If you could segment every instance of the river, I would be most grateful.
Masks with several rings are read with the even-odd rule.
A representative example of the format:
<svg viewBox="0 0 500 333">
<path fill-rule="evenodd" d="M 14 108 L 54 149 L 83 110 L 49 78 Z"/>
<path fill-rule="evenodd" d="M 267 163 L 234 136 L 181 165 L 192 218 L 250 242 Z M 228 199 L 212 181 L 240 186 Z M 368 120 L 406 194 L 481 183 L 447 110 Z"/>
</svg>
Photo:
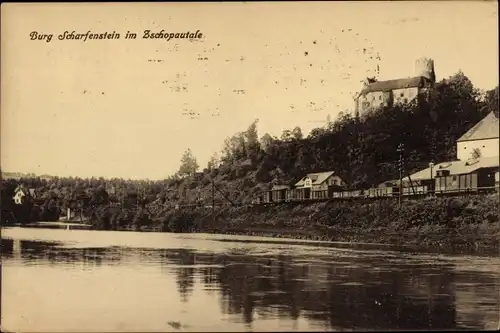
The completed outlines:
<svg viewBox="0 0 500 333">
<path fill-rule="evenodd" d="M 396 250 L 387 246 L 357 246 L 287 241 L 255 237 L 200 234 L 183 234 L 13 228 L 4 228 L 2 232 L 2 331 L 58 332 L 125 331 L 265 331 L 457 329 L 494 329 L 498 325 L 500 296 L 499 260 L 495 256 L 449 255 Z"/>
</svg>

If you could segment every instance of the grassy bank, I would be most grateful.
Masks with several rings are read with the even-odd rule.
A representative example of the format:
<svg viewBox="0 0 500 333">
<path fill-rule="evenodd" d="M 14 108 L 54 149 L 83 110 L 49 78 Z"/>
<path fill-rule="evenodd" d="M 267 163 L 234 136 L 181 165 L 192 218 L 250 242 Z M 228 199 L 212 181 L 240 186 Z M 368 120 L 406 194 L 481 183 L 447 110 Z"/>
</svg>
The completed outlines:
<svg viewBox="0 0 500 333">
<path fill-rule="evenodd" d="M 405 201 L 400 209 L 395 200 L 386 200 L 371 202 L 328 202 L 308 204 L 286 204 L 270 206 L 238 207 L 229 207 L 217 212 L 214 219 L 210 210 L 189 210 L 172 212 L 162 219 L 163 231 L 186 232 L 200 232 L 253 235 L 318 240 L 377 243 L 474 250 L 497 247 L 500 236 L 500 222 L 498 214 L 498 195 L 448 198 L 435 198 L 427 200 Z"/>
</svg>

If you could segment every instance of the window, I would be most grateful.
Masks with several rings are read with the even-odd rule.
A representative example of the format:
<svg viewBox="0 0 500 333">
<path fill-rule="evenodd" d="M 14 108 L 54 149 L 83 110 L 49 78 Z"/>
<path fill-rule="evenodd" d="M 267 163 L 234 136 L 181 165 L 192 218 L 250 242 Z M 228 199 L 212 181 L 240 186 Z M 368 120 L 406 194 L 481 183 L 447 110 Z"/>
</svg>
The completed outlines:
<svg viewBox="0 0 500 333">
<path fill-rule="evenodd" d="M 380 94 L 379 99 L 380 100 L 382 100 L 382 96 Z"/>
<path fill-rule="evenodd" d="M 452 176 L 452 181 L 456 181 L 456 176 L 454 176 L 456 175 Z"/>
<path fill-rule="evenodd" d="M 405 97 L 403 101 L 405 102 L 403 103 L 408 103 L 408 99 L 406 98 Z"/>
<path fill-rule="evenodd" d="M 482 148 L 485 148 L 485 145 L 483 145 Z"/>
<path fill-rule="evenodd" d="M 404 97 L 404 92 L 401 92 L 400 95 L 400 97 Z"/>
</svg>

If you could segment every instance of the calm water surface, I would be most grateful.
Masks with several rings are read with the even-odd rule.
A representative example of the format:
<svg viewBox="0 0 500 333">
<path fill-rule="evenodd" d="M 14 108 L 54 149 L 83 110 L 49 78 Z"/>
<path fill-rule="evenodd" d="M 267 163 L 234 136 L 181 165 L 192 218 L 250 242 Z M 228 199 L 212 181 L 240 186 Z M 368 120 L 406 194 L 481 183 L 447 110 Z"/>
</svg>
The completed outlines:
<svg viewBox="0 0 500 333">
<path fill-rule="evenodd" d="M 197 331 L 330 330 L 493 329 L 498 324 L 500 299 L 499 260 L 493 257 L 445 255 L 395 251 L 387 247 L 331 245 L 272 242 L 268 239 L 255 237 L 178 234 L 8 228 L 2 230 L 2 328 L 11 331 Z"/>
</svg>

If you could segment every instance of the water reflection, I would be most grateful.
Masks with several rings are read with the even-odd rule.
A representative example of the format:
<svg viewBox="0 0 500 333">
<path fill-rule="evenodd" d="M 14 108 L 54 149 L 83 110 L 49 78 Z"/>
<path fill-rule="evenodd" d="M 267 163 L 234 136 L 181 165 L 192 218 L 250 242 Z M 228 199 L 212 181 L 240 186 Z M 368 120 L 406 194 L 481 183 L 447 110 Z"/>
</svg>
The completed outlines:
<svg viewBox="0 0 500 333">
<path fill-rule="evenodd" d="M 493 273 L 461 270 L 455 262 L 442 260 L 429 261 L 407 256 L 387 256 L 381 253 L 367 257 L 342 255 L 333 257 L 327 252 L 314 255 L 288 254 L 278 251 L 269 251 L 265 256 L 257 255 L 250 250 L 234 249 L 223 252 L 206 252 L 189 248 L 165 249 L 111 247 L 93 248 L 81 248 L 63 243 L 2 239 L 2 257 L 13 264 L 62 266 L 83 269 L 94 269 L 103 265 L 109 267 L 114 265 L 133 266 L 137 269 L 146 266 L 160 268 L 160 275 L 174 279 L 182 304 L 197 302 L 196 286 L 204 293 L 219 296 L 220 313 L 227 316 L 227 321 L 245 324 L 249 327 L 258 322 L 274 319 L 296 323 L 300 319 L 307 320 L 309 329 L 350 329 L 361 330 L 487 328 L 497 320 L 499 297 L 497 276 Z"/>
</svg>

